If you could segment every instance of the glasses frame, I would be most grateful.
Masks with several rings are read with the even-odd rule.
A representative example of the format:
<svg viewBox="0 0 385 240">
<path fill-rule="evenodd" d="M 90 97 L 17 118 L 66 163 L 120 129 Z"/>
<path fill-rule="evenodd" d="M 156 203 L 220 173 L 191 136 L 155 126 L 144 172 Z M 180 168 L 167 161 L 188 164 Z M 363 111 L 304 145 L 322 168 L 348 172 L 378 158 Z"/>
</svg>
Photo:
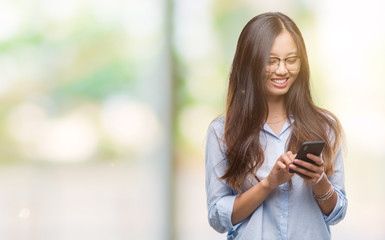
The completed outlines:
<svg viewBox="0 0 385 240">
<path fill-rule="evenodd" d="M 289 56 L 291 57 L 283 58 L 283 59 L 276 57 L 269 57 L 269 61 L 270 59 L 275 59 L 279 60 L 279 62 L 276 69 L 273 71 L 271 71 L 267 70 L 267 69 L 269 66 L 269 62 L 267 63 L 265 72 L 273 73 L 276 72 L 279 68 L 282 61 L 284 61 L 284 65 L 287 70 L 287 71 L 292 72 L 294 72 L 300 70 L 301 64 L 301 58 L 298 56 Z M 298 69 L 294 70 L 289 70 L 287 67 L 287 60 L 291 58 L 296 58 L 297 61 L 300 60 Z"/>
</svg>

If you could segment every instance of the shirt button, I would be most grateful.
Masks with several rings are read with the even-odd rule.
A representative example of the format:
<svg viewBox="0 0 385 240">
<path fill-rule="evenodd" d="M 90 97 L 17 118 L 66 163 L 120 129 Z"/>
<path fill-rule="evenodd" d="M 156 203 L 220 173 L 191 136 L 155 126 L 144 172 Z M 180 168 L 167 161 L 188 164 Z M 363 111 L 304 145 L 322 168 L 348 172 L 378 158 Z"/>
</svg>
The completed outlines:
<svg viewBox="0 0 385 240">
<path fill-rule="evenodd" d="M 281 189 L 283 192 L 287 192 L 288 190 L 288 183 L 287 182 L 281 185 Z"/>
</svg>

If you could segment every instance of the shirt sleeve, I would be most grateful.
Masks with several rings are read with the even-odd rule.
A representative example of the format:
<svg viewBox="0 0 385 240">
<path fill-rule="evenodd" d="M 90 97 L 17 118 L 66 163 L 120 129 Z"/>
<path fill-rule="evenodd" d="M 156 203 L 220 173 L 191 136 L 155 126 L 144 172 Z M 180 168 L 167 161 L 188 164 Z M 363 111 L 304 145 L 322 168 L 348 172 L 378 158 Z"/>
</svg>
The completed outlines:
<svg viewBox="0 0 385 240">
<path fill-rule="evenodd" d="M 206 144 L 205 159 L 206 181 L 207 204 L 208 210 L 208 218 L 210 226 L 214 228 L 217 232 L 223 233 L 227 231 L 231 231 L 235 228 L 232 224 L 231 219 L 233 209 L 234 201 L 236 197 L 233 193 L 232 189 L 225 181 L 220 179 L 223 176 L 227 166 L 227 161 L 223 149 L 221 140 L 223 129 L 223 124 L 218 124 L 218 119 L 211 124 L 207 135 Z"/>
<path fill-rule="evenodd" d="M 330 225 L 334 225 L 343 220 L 346 214 L 348 203 L 347 197 L 346 196 L 344 180 L 344 167 L 343 162 L 342 149 L 340 148 L 336 155 L 335 159 L 334 168 L 334 173 L 333 175 L 329 177 L 329 179 L 332 184 L 337 195 L 337 201 L 336 205 L 333 210 L 328 216 L 324 215 L 325 222 Z"/>
</svg>

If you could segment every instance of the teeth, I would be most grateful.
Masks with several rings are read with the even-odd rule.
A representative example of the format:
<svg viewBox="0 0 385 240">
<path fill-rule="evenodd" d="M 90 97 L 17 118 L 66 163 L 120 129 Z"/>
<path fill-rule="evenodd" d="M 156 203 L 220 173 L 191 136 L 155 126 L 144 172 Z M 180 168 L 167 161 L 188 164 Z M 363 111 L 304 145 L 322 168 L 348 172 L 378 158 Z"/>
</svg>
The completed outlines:
<svg viewBox="0 0 385 240">
<path fill-rule="evenodd" d="M 285 83 L 287 80 L 288 79 L 285 79 L 281 80 L 271 80 L 276 83 L 281 84 Z"/>
</svg>

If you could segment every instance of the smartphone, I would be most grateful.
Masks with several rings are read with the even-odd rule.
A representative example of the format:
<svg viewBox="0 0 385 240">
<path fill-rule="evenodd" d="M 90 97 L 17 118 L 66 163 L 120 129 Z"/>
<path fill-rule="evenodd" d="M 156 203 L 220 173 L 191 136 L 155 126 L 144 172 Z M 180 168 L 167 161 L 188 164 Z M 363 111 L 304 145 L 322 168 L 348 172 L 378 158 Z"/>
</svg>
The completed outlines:
<svg viewBox="0 0 385 240">
<path fill-rule="evenodd" d="M 325 142 L 323 141 L 315 141 L 311 142 L 305 142 L 301 145 L 296 157 L 296 159 L 298 159 L 314 164 L 316 163 L 312 160 L 306 157 L 306 155 L 309 153 L 317 156 L 321 156 L 320 155 L 325 145 Z M 289 168 L 289 172 L 293 173 L 297 173 L 297 171 L 290 169 Z M 303 168 L 305 168 L 295 163 L 293 164 L 299 167 Z"/>
</svg>

